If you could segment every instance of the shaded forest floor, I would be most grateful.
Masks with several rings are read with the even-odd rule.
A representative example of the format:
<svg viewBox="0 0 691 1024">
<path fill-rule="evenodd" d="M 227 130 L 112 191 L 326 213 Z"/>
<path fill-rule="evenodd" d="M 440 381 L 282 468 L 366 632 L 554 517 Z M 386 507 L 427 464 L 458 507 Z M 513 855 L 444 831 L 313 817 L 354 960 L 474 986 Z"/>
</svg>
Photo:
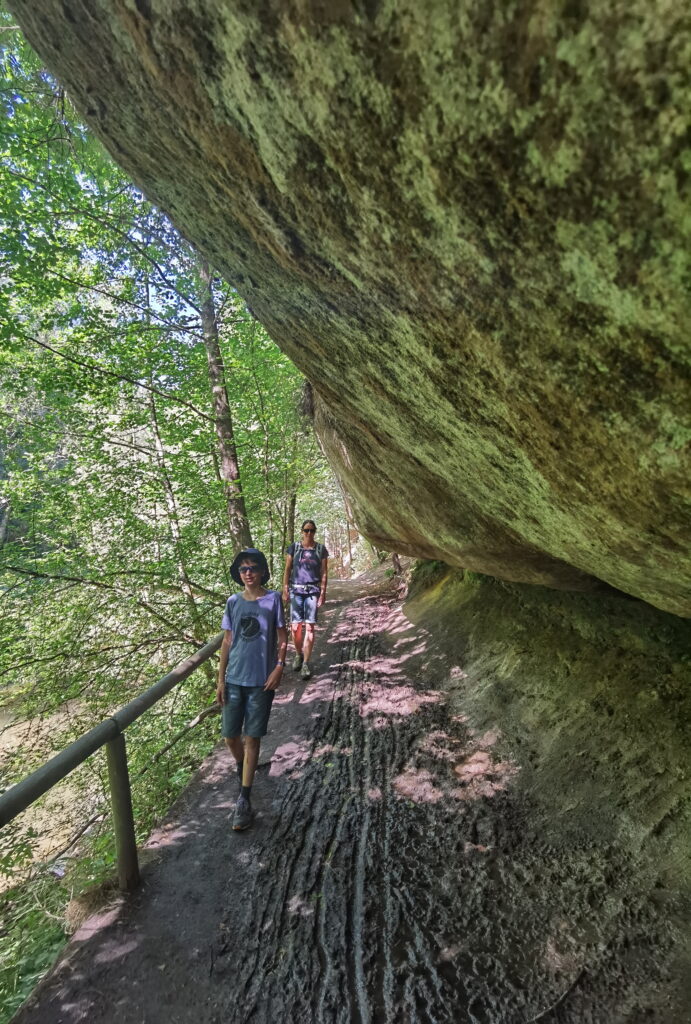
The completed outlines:
<svg viewBox="0 0 691 1024">
<path fill-rule="evenodd" d="M 274 706 L 253 795 L 256 817 L 251 830 L 235 834 L 229 826 L 237 785 L 224 748 L 214 750 L 163 826 L 150 839 L 141 890 L 90 918 L 75 935 L 58 965 L 16 1017 L 16 1024 L 115 1024 L 281 1024 L 287 1022 L 402 1024 L 505 1024 L 679 1021 L 664 1005 L 663 951 L 669 945 L 659 912 L 635 883 L 634 868 L 621 848 L 585 842 L 564 847 L 544 835 L 528 797 L 514 784 L 521 768 L 503 748 L 497 729 L 475 730 L 451 697 L 464 674 L 458 636 L 441 636 L 409 621 L 389 580 L 377 572 L 352 583 L 334 582 L 321 621 L 313 679 L 305 684 L 289 671 Z"/>
</svg>

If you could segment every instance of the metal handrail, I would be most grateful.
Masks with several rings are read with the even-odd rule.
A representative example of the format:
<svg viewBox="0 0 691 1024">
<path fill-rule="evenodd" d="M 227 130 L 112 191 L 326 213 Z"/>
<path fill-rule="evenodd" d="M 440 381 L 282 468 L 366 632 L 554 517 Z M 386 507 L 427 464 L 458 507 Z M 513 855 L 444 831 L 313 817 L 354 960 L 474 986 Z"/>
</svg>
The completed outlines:
<svg viewBox="0 0 691 1024">
<path fill-rule="evenodd" d="M 119 885 L 123 889 L 133 889 L 139 882 L 139 874 L 124 733 L 125 729 L 212 656 L 221 646 L 223 633 L 219 633 L 203 647 L 179 664 L 144 692 L 86 733 L 30 774 L 0 795 L 0 827 L 7 824 L 104 745 L 107 747 L 108 769 L 117 853 Z"/>
</svg>

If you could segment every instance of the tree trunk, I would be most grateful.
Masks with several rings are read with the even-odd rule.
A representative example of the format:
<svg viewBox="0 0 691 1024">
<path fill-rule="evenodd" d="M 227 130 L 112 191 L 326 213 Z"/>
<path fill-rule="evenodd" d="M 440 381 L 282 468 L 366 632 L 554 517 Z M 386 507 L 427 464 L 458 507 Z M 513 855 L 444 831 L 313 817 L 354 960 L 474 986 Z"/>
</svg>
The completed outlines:
<svg viewBox="0 0 691 1024">
<path fill-rule="evenodd" d="M 9 525 L 11 507 L 9 499 L 0 498 L 0 548 L 3 546 L 7 538 Z"/>
<path fill-rule="evenodd" d="M 290 544 L 295 540 L 295 518 L 297 495 L 293 490 L 289 498 L 288 507 L 287 527 L 286 531 L 287 535 L 287 543 Z"/>
<path fill-rule="evenodd" d="M 351 539 L 351 522 L 349 514 L 347 512 L 346 525 L 347 546 L 348 552 L 348 569 L 349 575 L 352 575 L 353 569 L 353 555 Z"/>
<path fill-rule="evenodd" d="M 166 465 L 165 451 L 160 434 L 155 402 L 155 396 L 151 394 L 150 403 L 152 430 L 156 453 L 155 457 L 159 472 L 168 514 L 168 523 L 175 550 L 180 585 L 189 611 L 192 627 L 192 632 L 198 644 L 203 645 L 207 639 L 207 633 L 194 596 L 185 561 L 177 503 Z M 207 661 L 201 666 L 209 687 L 213 687 L 215 680 L 215 672 L 211 662 Z"/>
<path fill-rule="evenodd" d="M 252 547 L 253 543 L 241 485 L 240 472 L 226 383 L 225 370 L 218 337 L 218 326 L 212 290 L 212 273 L 207 261 L 200 259 L 198 265 L 202 284 L 201 307 L 203 336 L 207 357 L 212 394 L 215 425 L 220 457 L 220 474 L 223 482 L 227 508 L 230 534 L 236 547 L 241 548 Z"/>
</svg>

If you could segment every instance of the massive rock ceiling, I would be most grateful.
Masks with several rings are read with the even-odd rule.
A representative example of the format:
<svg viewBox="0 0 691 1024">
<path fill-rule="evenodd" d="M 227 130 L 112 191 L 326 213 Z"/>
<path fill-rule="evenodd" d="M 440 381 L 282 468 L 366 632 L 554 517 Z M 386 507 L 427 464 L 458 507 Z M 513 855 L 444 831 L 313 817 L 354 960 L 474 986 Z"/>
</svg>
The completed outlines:
<svg viewBox="0 0 691 1024">
<path fill-rule="evenodd" d="M 30 39 L 121 165 L 236 286 L 271 334 L 315 385 L 318 427 L 359 512 L 361 527 L 379 545 L 522 581 L 585 589 L 602 581 L 677 614 L 691 615 L 688 447 L 691 438 L 688 335 L 691 27 L 686 6 L 656 0 L 495 3 L 451 0 L 252 0 L 13 0 L 12 7 Z"/>
</svg>

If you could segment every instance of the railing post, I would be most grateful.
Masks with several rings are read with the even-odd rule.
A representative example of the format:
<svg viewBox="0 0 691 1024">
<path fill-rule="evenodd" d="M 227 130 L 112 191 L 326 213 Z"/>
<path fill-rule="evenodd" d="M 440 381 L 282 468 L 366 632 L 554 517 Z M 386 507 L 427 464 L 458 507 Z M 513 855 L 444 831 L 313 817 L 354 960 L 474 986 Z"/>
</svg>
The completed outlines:
<svg viewBox="0 0 691 1024">
<path fill-rule="evenodd" d="M 125 737 L 121 733 L 107 743 L 107 759 L 117 857 L 119 886 L 123 890 L 131 890 L 137 887 L 140 881 L 127 759 Z"/>
</svg>

